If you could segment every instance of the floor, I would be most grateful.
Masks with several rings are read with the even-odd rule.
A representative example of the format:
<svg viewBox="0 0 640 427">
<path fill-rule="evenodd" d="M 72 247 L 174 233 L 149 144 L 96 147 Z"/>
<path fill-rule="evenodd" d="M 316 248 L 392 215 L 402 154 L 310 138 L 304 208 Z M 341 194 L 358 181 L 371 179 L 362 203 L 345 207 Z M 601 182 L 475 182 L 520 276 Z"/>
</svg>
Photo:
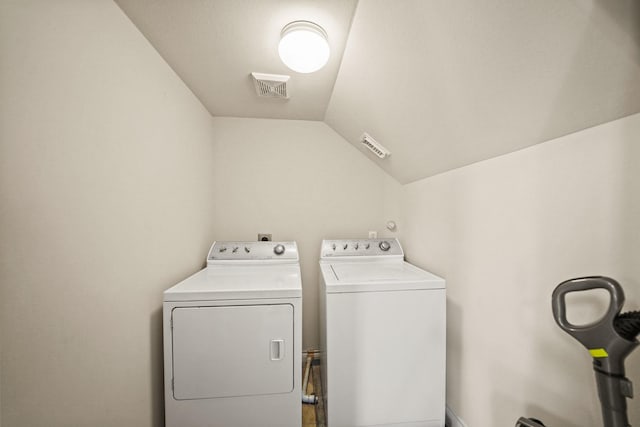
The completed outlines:
<svg viewBox="0 0 640 427">
<path fill-rule="evenodd" d="M 318 360 L 314 360 L 310 374 L 306 394 L 314 394 L 318 396 L 319 400 L 316 405 L 302 403 L 302 427 L 325 427 L 326 425 L 323 397 L 320 376 L 320 366 Z M 304 363 L 303 365 L 303 376 L 304 374 Z"/>
</svg>

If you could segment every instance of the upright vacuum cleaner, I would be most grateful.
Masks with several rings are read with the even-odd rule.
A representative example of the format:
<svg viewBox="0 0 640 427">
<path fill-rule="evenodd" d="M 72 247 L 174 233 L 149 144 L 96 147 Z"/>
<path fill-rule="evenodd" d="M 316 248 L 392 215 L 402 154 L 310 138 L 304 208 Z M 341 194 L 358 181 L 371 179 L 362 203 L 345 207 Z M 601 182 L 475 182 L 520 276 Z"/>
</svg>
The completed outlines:
<svg viewBox="0 0 640 427">
<path fill-rule="evenodd" d="M 558 285 L 552 294 L 552 305 L 554 317 L 559 326 L 583 345 L 589 352 L 593 359 L 593 366 L 601 405 L 604 427 L 631 427 L 628 420 L 626 399 L 633 397 L 632 383 L 625 375 L 624 359 L 640 344 L 636 338 L 640 333 L 640 311 L 621 313 L 625 298 L 623 290 L 618 282 L 608 277 L 595 276 L 567 280 Z M 606 314 L 599 321 L 583 326 L 572 325 L 567 319 L 565 297 L 568 293 L 596 289 L 605 289 L 610 295 L 610 304 Z M 531 418 L 520 418 L 515 427 L 545 427 L 541 421 Z"/>
</svg>

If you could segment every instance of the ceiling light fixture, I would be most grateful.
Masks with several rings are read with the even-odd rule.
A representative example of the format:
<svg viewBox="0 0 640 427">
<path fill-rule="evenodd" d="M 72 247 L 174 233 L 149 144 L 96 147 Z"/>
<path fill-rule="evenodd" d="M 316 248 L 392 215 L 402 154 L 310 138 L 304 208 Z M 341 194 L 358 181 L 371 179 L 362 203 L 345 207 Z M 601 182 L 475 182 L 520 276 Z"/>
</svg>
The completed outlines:
<svg viewBox="0 0 640 427">
<path fill-rule="evenodd" d="M 321 69 L 328 61 L 330 54 L 330 50 L 327 35 L 323 28 L 313 22 L 305 21 L 295 21 L 286 25 L 281 32 L 281 38 L 278 48 L 279 55 L 284 64 L 292 70 L 301 73 L 310 73 Z"/>
</svg>

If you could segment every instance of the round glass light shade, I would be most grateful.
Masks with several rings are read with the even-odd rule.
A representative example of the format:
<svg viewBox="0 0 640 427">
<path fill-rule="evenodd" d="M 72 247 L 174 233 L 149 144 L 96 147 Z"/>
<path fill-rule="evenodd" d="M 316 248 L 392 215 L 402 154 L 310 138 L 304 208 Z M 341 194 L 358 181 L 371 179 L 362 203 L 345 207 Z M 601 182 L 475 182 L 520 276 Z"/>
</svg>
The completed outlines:
<svg viewBox="0 0 640 427">
<path fill-rule="evenodd" d="M 310 73 L 321 69 L 328 61 L 330 54 L 330 50 L 326 33 L 320 26 L 308 21 L 295 21 L 286 25 L 283 29 L 281 35 L 281 39 L 278 48 L 279 55 L 281 59 L 286 66 L 294 71 L 301 73 Z"/>
</svg>

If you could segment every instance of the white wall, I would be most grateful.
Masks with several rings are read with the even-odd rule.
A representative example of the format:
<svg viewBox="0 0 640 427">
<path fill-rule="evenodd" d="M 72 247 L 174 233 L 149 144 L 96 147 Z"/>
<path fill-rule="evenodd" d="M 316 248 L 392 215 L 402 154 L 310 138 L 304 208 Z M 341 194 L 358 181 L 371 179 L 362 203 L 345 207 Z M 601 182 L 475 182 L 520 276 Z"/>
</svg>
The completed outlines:
<svg viewBox="0 0 640 427">
<path fill-rule="evenodd" d="M 557 284 L 568 278 L 590 275 L 608 275 L 620 281 L 626 290 L 628 310 L 640 308 L 640 175 L 638 167 L 640 160 L 640 115 L 635 115 L 520 151 L 405 185 L 402 191 L 401 237 L 409 260 L 446 278 L 448 283 L 448 404 L 471 427 L 512 426 L 520 415 L 537 416 L 552 426 L 593 427 L 602 426 L 589 355 L 585 349 L 556 326 L 551 313 L 551 293 Z M 640 350 L 627 359 L 628 376 L 640 384 Z M 636 400 L 628 400 L 632 425 L 640 424 L 640 406 Z M 582 314 L 584 321 L 591 308 L 586 307 Z"/>
<path fill-rule="evenodd" d="M 303 349 L 319 347 L 317 302 L 318 262 L 321 240 L 325 238 L 367 237 L 368 230 L 376 230 L 382 235 L 386 220 L 397 215 L 398 202 L 391 197 L 398 192 L 400 185 L 322 122 L 258 119 L 214 118 L 216 146 L 216 239 L 224 240 L 229 239 L 255 240 L 259 232 L 272 233 L 274 240 L 296 240 L 299 247 L 303 280 Z"/>
<path fill-rule="evenodd" d="M 213 236 L 214 212 L 211 191 L 214 155 L 213 127 L 210 115 L 112 1 L 19 1 L 0 2 L 1 101 L 0 126 L 0 315 L 2 426 L 163 426 L 161 320 L 160 314 L 162 291 L 201 267 Z"/>
</svg>

